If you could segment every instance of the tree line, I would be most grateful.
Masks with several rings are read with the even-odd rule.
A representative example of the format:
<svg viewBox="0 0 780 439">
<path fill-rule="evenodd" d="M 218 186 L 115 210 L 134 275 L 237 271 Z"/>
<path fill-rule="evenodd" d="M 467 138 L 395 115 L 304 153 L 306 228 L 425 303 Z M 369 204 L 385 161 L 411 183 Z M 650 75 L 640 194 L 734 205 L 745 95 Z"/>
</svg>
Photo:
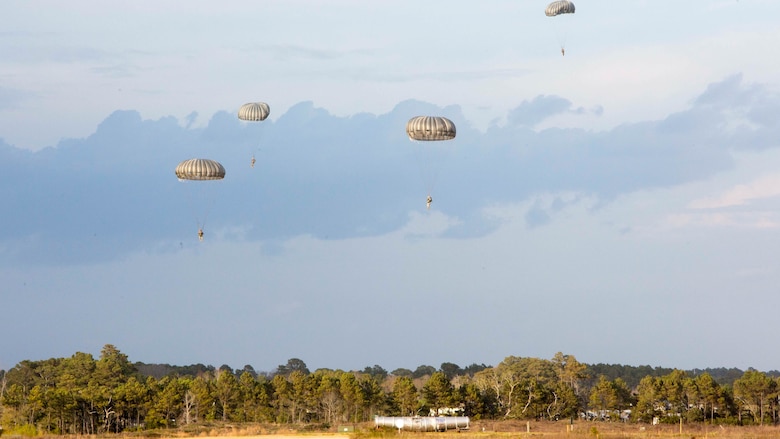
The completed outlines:
<svg viewBox="0 0 780 439">
<path fill-rule="evenodd" d="M 376 416 L 426 416 L 447 413 L 487 420 L 514 419 L 612 421 L 654 423 L 696 422 L 761 425 L 779 423 L 780 379 L 777 372 L 763 372 L 752 369 L 735 374 L 733 369 L 704 371 L 583 364 L 573 356 L 558 353 L 551 359 L 509 356 L 496 366 L 473 364 L 464 368 L 445 362 L 439 368 L 423 365 L 414 370 L 400 368 L 390 372 L 377 365 L 358 371 L 319 369 L 312 373 L 301 359 L 291 359 L 270 373 L 256 371 L 249 365 L 235 371 L 225 364 L 218 368 L 202 365 L 181 366 L 134 364 L 113 345 L 104 345 L 98 359 L 87 353 L 41 361 L 22 361 L 9 371 L 0 371 L 0 428 L 18 434 L 92 434 L 179 427 L 210 422 L 296 424 L 326 429 L 339 424 L 369 422 Z M 636 370 L 647 372 L 640 378 Z"/>
</svg>

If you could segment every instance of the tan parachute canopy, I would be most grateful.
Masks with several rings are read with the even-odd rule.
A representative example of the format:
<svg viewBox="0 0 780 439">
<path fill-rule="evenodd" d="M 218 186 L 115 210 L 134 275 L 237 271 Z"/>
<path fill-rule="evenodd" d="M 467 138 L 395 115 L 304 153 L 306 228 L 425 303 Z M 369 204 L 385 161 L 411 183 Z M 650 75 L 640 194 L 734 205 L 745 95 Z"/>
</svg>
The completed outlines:
<svg viewBox="0 0 780 439">
<path fill-rule="evenodd" d="M 263 102 L 256 102 L 254 103 L 248 103 L 241 106 L 238 112 L 238 117 L 240 120 L 251 121 L 262 121 L 266 119 L 270 113 L 270 109 L 268 104 Z"/>
<path fill-rule="evenodd" d="M 205 159 L 196 158 L 182 161 L 176 168 L 175 172 L 177 177 L 181 180 L 219 180 L 224 178 L 225 174 L 225 170 L 222 164 L 213 160 Z"/>
<path fill-rule="evenodd" d="M 406 129 L 409 138 L 413 140 L 424 141 L 450 140 L 456 137 L 456 128 L 454 123 L 450 120 L 444 117 L 428 116 L 418 116 L 409 120 L 407 124 Z"/>
<path fill-rule="evenodd" d="M 575 5 L 571 1 L 567 1 L 554 1 L 548 5 L 545 11 L 546 16 L 552 17 L 563 14 L 571 14 L 575 13 Z"/>
</svg>

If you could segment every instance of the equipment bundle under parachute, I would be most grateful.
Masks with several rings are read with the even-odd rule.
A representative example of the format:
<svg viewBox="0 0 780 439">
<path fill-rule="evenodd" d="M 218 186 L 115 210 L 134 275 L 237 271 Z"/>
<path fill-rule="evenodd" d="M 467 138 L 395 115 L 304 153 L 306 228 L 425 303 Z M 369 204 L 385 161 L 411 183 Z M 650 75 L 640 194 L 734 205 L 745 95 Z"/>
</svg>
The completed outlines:
<svg viewBox="0 0 780 439">
<path fill-rule="evenodd" d="M 415 142 L 445 141 L 454 139 L 456 135 L 456 128 L 454 123 L 450 120 L 444 117 L 434 116 L 418 116 L 409 120 L 406 126 L 406 131 L 409 139 Z M 421 145 L 417 148 L 418 160 L 420 165 L 420 169 L 428 195 L 426 201 L 427 208 L 429 208 L 433 200 L 431 194 L 435 186 L 438 175 L 438 167 L 441 163 L 442 159 L 438 153 L 437 148 L 434 148 L 428 144 Z"/>
<path fill-rule="evenodd" d="M 251 103 L 247 103 L 241 106 L 238 112 L 238 119 L 246 121 L 255 122 L 264 121 L 270 113 L 270 108 L 268 104 L 264 102 L 255 102 Z M 250 163 L 251 167 L 254 167 L 256 161 L 253 153 Z"/>
</svg>

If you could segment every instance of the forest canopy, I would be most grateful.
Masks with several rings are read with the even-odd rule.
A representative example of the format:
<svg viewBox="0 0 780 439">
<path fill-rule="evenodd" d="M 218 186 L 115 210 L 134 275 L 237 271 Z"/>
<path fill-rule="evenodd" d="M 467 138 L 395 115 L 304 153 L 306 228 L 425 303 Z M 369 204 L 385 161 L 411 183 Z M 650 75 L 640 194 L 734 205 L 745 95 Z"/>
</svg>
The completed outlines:
<svg viewBox="0 0 780 439">
<path fill-rule="evenodd" d="M 699 369 L 691 371 L 657 367 L 579 363 L 573 355 L 558 353 L 551 359 L 509 356 L 497 365 L 474 364 L 464 367 L 449 362 L 387 371 L 379 364 L 352 371 L 321 369 L 310 371 L 303 359 L 293 358 L 269 372 L 257 372 L 250 364 L 238 369 L 199 364 L 183 366 L 134 362 L 110 343 L 102 348 L 99 359 L 81 351 L 67 358 L 54 358 L 40 361 L 24 360 L 8 371 L 0 371 L 0 424 L 4 431 L 31 434 L 92 434 L 178 427 L 213 421 L 311 425 L 326 428 L 343 423 L 370 422 L 374 416 L 434 416 L 455 414 L 478 419 L 578 420 L 659 423 L 696 422 L 761 425 L 779 422 L 780 373 L 733 369 Z"/>
</svg>

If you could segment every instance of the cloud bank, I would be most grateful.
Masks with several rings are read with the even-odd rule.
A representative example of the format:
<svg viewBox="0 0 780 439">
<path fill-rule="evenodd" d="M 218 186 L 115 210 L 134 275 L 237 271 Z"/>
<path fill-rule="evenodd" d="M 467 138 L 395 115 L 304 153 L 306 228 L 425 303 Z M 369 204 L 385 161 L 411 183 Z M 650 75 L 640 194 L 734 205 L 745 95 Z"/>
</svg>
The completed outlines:
<svg viewBox="0 0 780 439">
<path fill-rule="evenodd" d="M 0 237 L 4 264 L 76 263 L 114 258 L 132 251 L 191 240 L 193 222 L 182 183 L 172 173 L 178 161 L 200 156 L 222 162 L 228 174 L 219 185 L 209 221 L 211 229 L 242 230 L 240 239 L 278 241 L 301 235 L 332 239 L 378 235 L 399 229 L 426 196 L 404 127 L 408 118 L 421 114 L 445 115 L 457 123 L 458 135 L 441 164 L 435 207 L 458 222 L 447 232 L 462 237 L 482 235 L 495 226 L 481 214 L 486 206 L 527 201 L 534 194 L 564 192 L 578 193 L 607 202 L 622 194 L 701 180 L 733 167 L 732 151 L 777 148 L 780 98 L 759 84 L 744 84 L 739 74 L 707 87 L 688 109 L 659 120 L 621 125 L 608 131 L 550 128 L 537 131 L 534 126 L 555 114 L 583 112 L 562 96 L 541 96 L 522 103 L 507 114 L 507 123 L 481 132 L 471 127 L 457 106 L 441 108 L 419 101 L 403 101 L 385 115 L 362 113 L 339 118 L 309 102 L 301 102 L 274 121 L 248 125 L 226 111 L 214 114 L 204 128 L 190 128 L 197 113 L 181 121 L 171 117 L 144 121 L 135 110 L 118 110 L 105 119 L 88 138 L 62 140 L 57 147 L 31 152 L 0 143 L 0 181 L 9 214 L 3 216 Z M 527 213 L 528 225 L 538 226 L 547 223 L 556 206 L 536 206 Z M 254 170 L 247 165 L 253 153 L 259 161 Z"/>
</svg>

